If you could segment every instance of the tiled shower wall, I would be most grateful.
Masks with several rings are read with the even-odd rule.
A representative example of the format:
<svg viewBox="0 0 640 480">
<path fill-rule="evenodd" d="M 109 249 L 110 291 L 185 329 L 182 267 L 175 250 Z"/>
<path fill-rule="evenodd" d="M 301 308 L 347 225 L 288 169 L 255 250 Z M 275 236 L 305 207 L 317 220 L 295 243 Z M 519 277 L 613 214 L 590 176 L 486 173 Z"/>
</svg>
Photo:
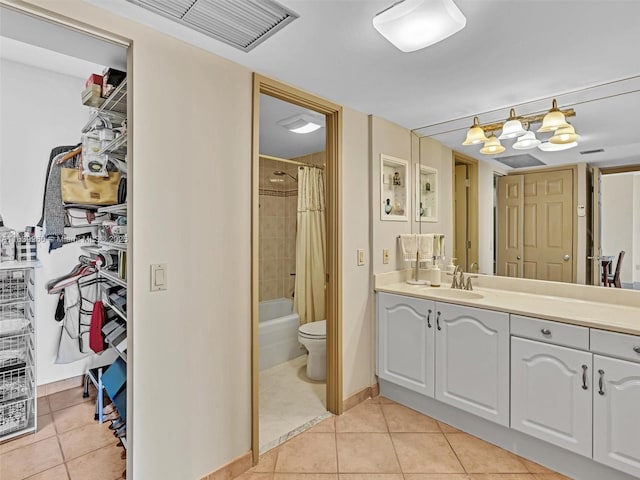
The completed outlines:
<svg viewBox="0 0 640 480">
<path fill-rule="evenodd" d="M 294 293 L 295 273 L 296 229 L 297 205 L 297 183 L 288 176 L 277 176 L 272 173 L 278 170 L 284 171 L 297 178 L 297 166 L 279 161 L 260 159 L 259 232 L 259 281 L 260 285 L 259 296 L 260 301 L 278 298 L 292 298 Z M 325 165 L 325 152 L 320 152 L 293 159 L 303 162 L 320 165 Z M 272 178 L 278 181 L 272 182 Z"/>
</svg>

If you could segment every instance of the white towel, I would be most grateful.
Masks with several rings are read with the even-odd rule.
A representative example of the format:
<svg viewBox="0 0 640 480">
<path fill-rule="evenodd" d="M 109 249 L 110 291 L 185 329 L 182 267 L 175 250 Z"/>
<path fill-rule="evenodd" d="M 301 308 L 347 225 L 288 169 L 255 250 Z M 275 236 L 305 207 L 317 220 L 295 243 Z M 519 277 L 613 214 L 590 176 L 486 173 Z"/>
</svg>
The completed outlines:
<svg viewBox="0 0 640 480">
<path fill-rule="evenodd" d="M 406 261 L 416 261 L 416 254 L 418 250 L 417 235 L 415 234 L 401 234 L 399 237 L 402 251 L 403 259 Z"/>
<path fill-rule="evenodd" d="M 419 261 L 427 261 L 432 260 L 434 253 L 434 234 L 418 234 L 417 238 L 419 257 Z"/>
</svg>

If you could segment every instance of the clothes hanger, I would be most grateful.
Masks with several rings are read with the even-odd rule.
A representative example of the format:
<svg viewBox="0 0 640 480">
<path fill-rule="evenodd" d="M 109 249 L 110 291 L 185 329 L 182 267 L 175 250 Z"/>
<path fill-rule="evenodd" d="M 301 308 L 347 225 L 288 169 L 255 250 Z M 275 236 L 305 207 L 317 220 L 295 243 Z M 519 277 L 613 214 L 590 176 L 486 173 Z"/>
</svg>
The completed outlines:
<svg viewBox="0 0 640 480">
<path fill-rule="evenodd" d="M 66 163 L 69 160 L 82 152 L 82 145 L 81 145 L 76 148 L 65 154 L 59 159 L 55 162 L 59 165 Z"/>
</svg>

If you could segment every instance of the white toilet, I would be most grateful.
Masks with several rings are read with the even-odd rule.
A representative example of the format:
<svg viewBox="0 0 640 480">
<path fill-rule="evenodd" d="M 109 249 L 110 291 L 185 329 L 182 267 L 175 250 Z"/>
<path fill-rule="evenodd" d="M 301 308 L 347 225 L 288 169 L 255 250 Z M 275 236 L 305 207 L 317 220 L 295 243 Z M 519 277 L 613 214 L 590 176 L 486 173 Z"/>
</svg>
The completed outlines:
<svg viewBox="0 0 640 480">
<path fill-rule="evenodd" d="M 326 320 L 321 320 L 304 324 L 299 327 L 298 341 L 306 348 L 309 353 L 307 360 L 307 377 L 312 380 L 323 381 L 326 379 Z"/>
</svg>

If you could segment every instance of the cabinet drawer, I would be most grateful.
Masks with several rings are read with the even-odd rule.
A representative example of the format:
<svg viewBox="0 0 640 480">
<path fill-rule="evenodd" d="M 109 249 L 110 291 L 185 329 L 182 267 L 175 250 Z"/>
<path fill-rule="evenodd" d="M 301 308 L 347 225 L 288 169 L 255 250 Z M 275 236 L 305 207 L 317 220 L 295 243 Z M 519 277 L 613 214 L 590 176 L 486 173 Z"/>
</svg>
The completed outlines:
<svg viewBox="0 0 640 480">
<path fill-rule="evenodd" d="M 589 329 L 585 327 L 544 320 L 516 315 L 511 315 L 510 328 L 510 333 L 513 335 L 542 341 L 548 343 L 556 344 L 584 350 L 589 350 Z"/>
<path fill-rule="evenodd" d="M 640 363 L 640 337 L 632 335 L 593 329 L 591 329 L 590 337 L 591 345 L 591 351 L 603 354 L 625 359 Z"/>
</svg>

